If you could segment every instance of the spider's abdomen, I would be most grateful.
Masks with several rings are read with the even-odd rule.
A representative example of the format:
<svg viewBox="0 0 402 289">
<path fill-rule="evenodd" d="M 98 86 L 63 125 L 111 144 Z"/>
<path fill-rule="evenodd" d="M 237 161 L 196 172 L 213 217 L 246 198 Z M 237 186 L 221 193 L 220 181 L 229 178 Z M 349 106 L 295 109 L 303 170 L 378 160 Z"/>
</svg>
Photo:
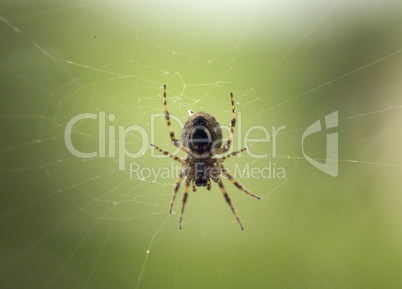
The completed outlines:
<svg viewBox="0 0 402 289">
<path fill-rule="evenodd" d="M 183 144 L 191 150 L 199 154 L 202 154 L 211 150 L 215 148 L 220 148 L 222 144 L 222 131 L 219 124 L 214 117 L 210 114 L 206 112 L 201 111 L 194 114 L 188 118 L 184 124 L 183 128 L 181 132 L 181 136 Z"/>
</svg>

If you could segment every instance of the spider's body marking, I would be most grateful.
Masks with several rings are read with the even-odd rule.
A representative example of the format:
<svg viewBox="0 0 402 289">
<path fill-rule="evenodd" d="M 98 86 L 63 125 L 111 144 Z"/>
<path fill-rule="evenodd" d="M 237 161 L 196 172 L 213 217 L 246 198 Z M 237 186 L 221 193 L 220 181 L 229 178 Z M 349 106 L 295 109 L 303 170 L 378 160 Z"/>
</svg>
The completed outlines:
<svg viewBox="0 0 402 289">
<path fill-rule="evenodd" d="M 184 146 L 185 146 L 195 153 L 200 156 L 211 155 L 209 152 L 213 149 L 219 149 L 222 144 L 222 131 L 219 124 L 215 118 L 210 114 L 206 112 L 200 111 L 195 113 L 188 118 L 184 124 L 181 133 L 181 138 Z"/>
<path fill-rule="evenodd" d="M 243 226 L 237 213 L 232 204 L 229 196 L 219 176 L 223 174 L 239 189 L 251 196 L 260 199 L 260 198 L 249 191 L 235 179 L 225 168 L 222 164 L 226 159 L 234 156 L 246 150 L 246 148 L 225 155 L 214 159 L 213 155 L 225 153 L 229 150 L 232 142 L 236 120 L 234 98 L 231 92 L 232 116 L 231 125 L 228 140 L 222 148 L 222 130 L 218 122 L 211 114 L 202 111 L 191 114 L 184 124 L 181 133 L 182 144 L 175 136 L 171 126 L 170 115 L 167 108 L 166 93 L 166 85 L 164 85 L 163 94 L 163 99 L 165 115 L 170 137 L 173 144 L 187 154 L 185 158 L 180 158 L 155 145 L 150 145 L 165 155 L 182 164 L 182 168 L 175 185 L 169 211 L 171 213 L 177 192 L 183 179 L 185 180 L 185 186 L 179 220 L 179 228 L 182 229 L 182 221 L 185 205 L 188 198 L 190 184 L 195 192 L 197 187 L 206 186 L 209 191 L 211 188 L 211 179 L 220 187 L 223 197 L 230 207 L 242 230 Z"/>
</svg>

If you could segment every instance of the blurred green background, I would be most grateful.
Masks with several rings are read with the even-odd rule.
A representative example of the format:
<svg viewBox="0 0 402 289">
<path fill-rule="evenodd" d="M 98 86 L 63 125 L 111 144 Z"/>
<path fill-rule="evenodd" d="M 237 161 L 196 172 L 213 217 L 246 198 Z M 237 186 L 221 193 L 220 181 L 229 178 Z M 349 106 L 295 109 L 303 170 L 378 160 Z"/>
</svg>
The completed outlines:
<svg viewBox="0 0 402 289">
<path fill-rule="evenodd" d="M 19 1 L 0 1 L 0 82 L 1 88 L 0 189 L 0 288 L 400 288 L 402 283 L 402 217 L 401 213 L 402 133 L 402 3 L 398 1 L 43 1 Z M 228 127 L 231 117 L 230 92 L 234 93 L 238 119 L 233 150 L 248 146 L 250 151 L 226 161 L 226 165 L 248 189 L 263 198 L 258 201 L 239 191 L 228 181 L 223 180 L 245 228 L 242 232 L 215 184 L 210 192 L 202 188 L 188 197 L 182 230 L 178 230 L 178 214 L 168 214 L 177 165 L 149 148 L 150 142 L 175 153 L 163 116 L 162 87 L 167 83 L 168 105 L 177 137 L 189 110 L 210 112 L 223 126 Z M 301 139 L 308 126 L 336 110 L 339 115 L 339 127 L 331 130 L 339 136 L 339 175 L 332 177 L 312 166 L 303 156 Z M 71 132 L 72 143 L 81 152 L 98 152 L 98 157 L 84 159 L 73 155 L 65 145 L 65 128 L 73 117 L 83 113 L 92 113 L 98 118 L 78 121 Z M 326 157 L 326 134 L 324 130 L 305 139 L 305 154 L 323 163 Z M 264 139 L 263 126 L 269 133 L 281 126 L 286 126 L 277 136 L 275 157 L 273 153 L 273 141 L 245 143 L 245 139 Z M 269 166 L 285 172 L 282 179 L 274 174 L 269 178 L 259 173 Z M 140 152 L 136 158 L 120 158 L 123 146 L 130 152 Z M 99 134 L 99 115 L 106 115 L 104 136 Z M 120 130 L 138 125 L 138 131 L 131 131 L 123 138 Z M 105 156 L 100 155 L 98 139 L 105 140 Z M 181 189 L 173 210 L 180 209 Z M 125 159 L 124 171 L 118 168 Z"/>
</svg>

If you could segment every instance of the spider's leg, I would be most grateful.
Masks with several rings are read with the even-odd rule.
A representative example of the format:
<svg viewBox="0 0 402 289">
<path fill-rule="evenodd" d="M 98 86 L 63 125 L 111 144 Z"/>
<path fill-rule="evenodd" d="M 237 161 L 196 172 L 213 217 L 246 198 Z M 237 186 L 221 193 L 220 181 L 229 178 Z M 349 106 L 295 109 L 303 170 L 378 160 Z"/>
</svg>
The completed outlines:
<svg viewBox="0 0 402 289">
<path fill-rule="evenodd" d="M 181 225 L 182 223 L 182 219 L 186 202 L 187 200 L 189 190 L 190 182 L 186 177 L 185 184 L 185 188 L 183 196 L 182 203 L 181 211 L 179 219 L 179 229 L 183 228 L 182 227 Z"/>
<path fill-rule="evenodd" d="M 157 146 L 153 144 L 150 144 L 151 147 L 153 147 L 165 155 L 181 163 L 183 163 L 183 160 L 180 158 L 176 156 L 171 154 L 165 150 L 160 148 Z"/>
<path fill-rule="evenodd" d="M 178 190 L 182 181 L 183 173 L 182 171 L 181 171 L 175 185 L 175 188 L 174 189 L 172 198 L 169 210 L 169 213 L 173 212 L 172 211 L 172 209 L 176 196 Z"/>
<path fill-rule="evenodd" d="M 233 93 L 231 93 L 230 96 L 231 96 L 232 112 L 232 118 L 230 132 L 229 137 L 226 144 L 224 146 L 225 152 L 229 150 L 230 148 L 233 137 L 236 121 L 235 106 L 234 102 Z"/>
<path fill-rule="evenodd" d="M 241 184 L 227 171 L 225 167 L 221 164 L 222 173 L 239 189 L 251 196 L 255 198 L 260 199 L 260 197 L 254 194 L 249 191 Z"/>
<path fill-rule="evenodd" d="M 174 145 L 178 146 L 179 141 L 175 139 L 175 136 L 173 130 L 171 126 L 170 117 L 170 115 L 168 111 L 166 97 L 166 84 L 164 84 L 163 100 L 164 104 L 165 118 L 167 123 L 170 136 L 171 139 Z"/>
<path fill-rule="evenodd" d="M 223 162 L 225 159 L 235 156 L 240 153 L 248 149 L 247 147 L 244 148 L 238 151 L 234 152 L 231 153 L 224 156 L 220 158 L 218 158 L 216 159 L 220 162 Z"/>
<path fill-rule="evenodd" d="M 192 184 L 192 188 L 193 192 L 196 192 L 195 180 L 193 178 Z"/>
<path fill-rule="evenodd" d="M 222 148 L 215 149 L 212 151 L 216 154 L 220 154 L 229 151 L 232 141 L 235 127 L 236 121 L 235 106 L 234 102 L 233 93 L 231 93 L 230 96 L 231 96 L 232 112 L 232 117 L 230 130 L 229 137 L 226 143 Z"/>
<path fill-rule="evenodd" d="M 207 186 L 207 190 L 210 191 L 211 189 L 211 181 L 209 177 L 208 179 Z"/>
<path fill-rule="evenodd" d="M 187 149 L 181 144 L 180 140 L 176 139 L 172 128 L 170 119 L 170 115 L 168 111 L 166 97 L 166 84 L 164 84 L 163 100 L 164 104 L 165 117 L 167 124 L 169 132 L 170 137 L 172 142 L 175 146 L 179 148 L 183 151 L 187 153 L 188 153 L 188 149 Z"/>
<path fill-rule="evenodd" d="M 218 184 L 224 197 L 226 201 L 230 207 L 241 228 L 241 230 L 243 230 L 243 226 L 239 218 L 237 213 L 232 204 L 228 194 L 220 178 L 219 177 Z"/>
</svg>

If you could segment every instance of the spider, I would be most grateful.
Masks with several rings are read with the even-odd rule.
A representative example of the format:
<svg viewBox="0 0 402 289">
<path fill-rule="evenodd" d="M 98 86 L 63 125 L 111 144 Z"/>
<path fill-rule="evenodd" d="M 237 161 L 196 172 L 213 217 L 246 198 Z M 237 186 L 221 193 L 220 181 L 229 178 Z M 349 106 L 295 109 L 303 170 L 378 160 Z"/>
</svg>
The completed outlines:
<svg viewBox="0 0 402 289">
<path fill-rule="evenodd" d="M 177 193 L 184 177 L 185 186 L 179 220 L 179 228 L 182 229 L 182 222 L 185 205 L 188 197 L 190 184 L 192 183 L 192 188 L 195 193 L 197 187 L 206 186 L 209 191 L 211 188 L 211 179 L 218 185 L 225 200 L 231 209 L 242 230 L 244 229 L 239 217 L 223 184 L 220 177 L 221 174 L 225 175 L 237 188 L 249 195 L 258 199 L 261 198 L 249 191 L 233 177 L 223 165 L 223 161 L 248 149 L 246 148 L 219 157 L 213 158 L 214 155 L 228 152 L 232 141 L 236 120 L 235 108 L 233 95 L 231 92 L 232 118 L 230 132 L 226 143 L 222 148 L 222 130 L 219 124 L 213 116 L 205 111 L 197 112 L 190 116 L 185 122 L 181 132 L 181 137 L 183 144 L 176 138 L 171 126 L 170 117 L 167 107 L 166 96 L 166 85 L 165 83 L 163 94 L 165 117 L 172 143 L 182 151 L 186 153 L 186 157 L 180 158 L 153 144 L 150 145 L 165 155 L 182 164 L 182 168 L 175 185 L 169 211 L 171 213 Z"/>
</svg>

